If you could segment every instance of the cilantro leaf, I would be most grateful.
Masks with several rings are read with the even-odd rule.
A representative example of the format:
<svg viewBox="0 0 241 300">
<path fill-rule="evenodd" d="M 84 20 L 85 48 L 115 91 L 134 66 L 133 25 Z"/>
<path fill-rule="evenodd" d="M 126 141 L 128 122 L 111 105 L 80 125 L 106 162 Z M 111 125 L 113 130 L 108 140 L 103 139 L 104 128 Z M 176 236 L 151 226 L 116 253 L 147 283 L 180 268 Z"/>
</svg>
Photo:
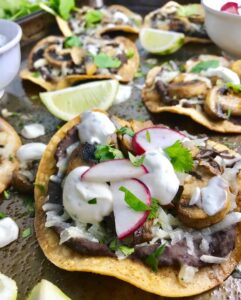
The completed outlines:
<svg viewBox="0 0 241 300">
<path fill-rule="evenodd" d="M 4 199 L 7 200 L 10 198 L 10 194 L 9 191 L 5 190 L 4 189 L 3 196 L 4 194 Z"/>
<path fill-rule="evenodd" d="M 131 48 L 127 50 L 126 55 L 128 59 L 132 59 L 130 58 L 134 57 L 135 53 L 134 49 Z"/>
<path fill-rule="evenodd" d="M 193 67 L 190 72 L 193 73 L 200 73 L 202 71 L 208 70 L 210 68 L 216 68 L 220 65 L 219 61 L 215 60 L 208 60 L 206 61 L 200 62 Z"/>
<path fill-rule="evenodd" d="M 97 199 L 95 198 L 91 199 L 88 201 L 88 204 L 97 204 Z"/>
<path fill-rule="evenodd" d="M 30 236 L 31 236 L 32 233 L 31 228 L 25 228 L 27 229 L 23 230 L 22 234 L 22 238 L 26 238 Z"/>
<path fill-rule="evenodd" d="M 64 40 L 64 48 L 80 47 L 84 44 L 82 42 L 80 38 L 81 37 L 73 36 L 68 36 L 70 37 L 66 37 Z"/>
<path fill-rule="evenodd" d="M 110 160 L 113 159 L 117 159 L 124 158 L 124 156 L 121 151 L 109 145 L 97 145 L 95 153 L 95 158 L 100 161 Z"/>
<path fill-rule="evenodd" d="M 146 134 L 146 139 L 150 144 L 151 140 L 150 133 L 147 129 Z"/>
<path fill-rule="evenodd" d="M 168 147 L 164 149 L 165 153 L 170 157 L 171 161 L 172 164 L 176 172 L 188 172 L 192 170 L 193 166 L 193 161 L 192 156 L 189 150 L 185 147 L 184 147 L 180 141 L 176 141 L 173 145 Z"/>
<path fill-rule="evenodd" d="M 29 215 L 32 217 L 34 216 L 34 210 L 35 212 L 34 205 L 34 201 L 33 197 L 29 196 L 25 196 L 23 199 L 23 204 L 25 207 Z"/>
<path fill-rule="evenodd" d="M 7 216 L 4 212 L 0 212 L 0 220 L 5 218 Z"/>
<path fill-rule="evenodd" d="M 92 27 L 101 22 L 103 17 L 103 13 L 101 11 L 97 10 L 91 10 L 87 12 L 84 17 L 86 23 L 86 27 Z"/>
<path fill-rule="evenodd" d="M 118 129 L 117 128 L 116 133 L 119 134 L 123 135 L 125 134 L 130 135 L 128 136 L 133 137 L 135 133 L 134 132 L 131 128 L 126 127 L 122 127 Z"/>
<path fill-rule="evenodd" d="M 121 62 L 118 58 L 114 58 L 104 53 L 100 53 L 95 56 L 94 57 L 94 62 L 98 68 L 119 68 L 121 66 Z"/>
<path fill-rule="evenodd" d="M 122 186 L 118 189 L 121 191 L 125 193 L 125 195 L 124 199 L 128 206 L 135 211 L 140 212 L 146 211 L 150 210 L 150 206 L 149 206 L 144 203 L 130 191 L 126 188 L 123 186 Z"/>
<path fill-rule="evenodd" d="M 148 256 L 145 260 L 145 263 L 155 272 L 159 271 L 158 270 L 158 259 L 161 254 L 163 254 L 164 250 L 165 250 L 166 244 L 163 244 L 161 245 L 149 255 Z"/>
<path fill-rule="evenodd" d="M 46 191 L 45 186 L 46 185 L 34 183 L 34 187 L 35 185 L 43 195 Z"/>
<path fill-rule="evenodd" d="M 179 7 L 177 11 L 177 15 L 181 17 L 188 17 L 199 14 L 200 12 L 200 5 L 196 4 L 190 4 L 188 5 L 183 5 Z"/>
<path fill-rule="evenodd" d="M 149 216 L 148 215 L 148 220 L 151 220 L 157 218 L 158 214 L 159 207 L 159 203 L 158 199 L 154 198 L 152 198 L 151 208 Z"/>
<path fill-rule="evenodd" d="M 144 155 L 138 156 L 134 156 L 132 153 L 128 152 L 128 155 L 131 162 L 133 166 L 138 167 L 139 167 L 143 164 L 145 157 Z"/>
<path fill-rule="evenodd" d="M 41 73 L 38 71 L 34 71 L 36 72 L 32 72 L 32 76 L 35 78 L 37 78 L 41 76 Z"/>
<path fill-rule="evenodd" d="M 226 83 L 226 87 L 230 89 L 235 93 L 241 93 L 241 84 Z"/>
<path fill-rule="evenodd" d="M 75 0 L 58 0 L 58 12 L 61 17 L 66 20 L 68 20 L 69 19 L 71 10 L 73 10 L 75 6 Z"/>
<path fill-rule="evenodd" d="M 121 244 L 120 243 L 117 239 L 113 239 L 115 240 L 112 240 L 109 246 L 109 247 L 112 251 L 116 251 L 118 250 L 122 252 L 125 256 L 129 256 L 130 255 L 135 251 L 134 248 L 129 247 Z"/>
</svg>

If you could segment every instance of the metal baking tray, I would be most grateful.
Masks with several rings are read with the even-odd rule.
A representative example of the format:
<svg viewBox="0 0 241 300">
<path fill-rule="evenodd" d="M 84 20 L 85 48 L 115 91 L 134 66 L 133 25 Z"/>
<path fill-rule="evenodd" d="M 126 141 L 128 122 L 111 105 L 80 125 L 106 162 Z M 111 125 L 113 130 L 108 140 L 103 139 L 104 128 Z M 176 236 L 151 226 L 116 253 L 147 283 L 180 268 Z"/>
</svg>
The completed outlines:
<svg viewBox="0 0 241 300">
<path fill-rule="evenodd" d="M 20 194 L 10 188 L 10 200 L 0 199 L 0 208 L 15 219 L 21 229 L 19 239 L 6 248 L 0 249 L 0 271 L 16 280 L 19 290 L 19 300 L 23 299 L 32 287 L 43 278 L 49 280 L 60 287 L 72 300 L 155 300 L 167 299 L 148 293 L 115 278 L 88 273 L 68 272 L 57 268 L 45 258 L 39 246 L 34 233 L 33 222 L 33 214 L 29 211 L 27 203 L 34 201 L 32 196 Z M 23 82 L 17 76 L 9 87 L 0 103 L 0 113 L 3 108 L 18 113 L 7 119 L 19 133 L 25 123 L 36 121 L 46 125 L 46 136 L 37 140 L 47 143 L 56 130 L 63 122 L 52 116 L 41 103 L 38 96 L 41 89 L 29 82 Z M 141 92 L 140 87 L 144 82 L 144 78 L 137 78 L 135 82 L 132 95 L 130 100 L 120 105 L 114 106 L 108 112 L 128 119 L 135 118 L 141 120 L 151 119 L 155 123 L 163 123 L 189 132 L 193 134 L 206 134 L 211 138 L 226 144 L 241 153 L 241 137 L 236 135 L 224 136 L 207 130 L 186 117 L 168 113 L 159 115 L 149 113 L 141 101 Z M 50 34 L 61 34 L 57 27 L 54 17 L 43 12 L 38 12 L 20 20 L 19 22 L 23 29 L 22 52 L 22 61 L 21 68 L 25 66 L 28 54 L 32 46 L 41 38 Z M 212 44 L 190 44 L 186 45 L 174 55 L 162 58 L 148 55 L 140 48 L 139 40 L 135 40 L 140 50 L 142 71 L 145 74 L 153 65 L 169 59 L 175 59 L 183 61 L 192 56 L 207 53 L 220 54 L 220 50 Z M 241 281 L 231 276 L 222 286 L 206 294 L 190 298 L 193 299 L 241 299 Z M 115 1 L 116 3 L 125 5 L 139 13 L 143 14 L 162 5 L 168 1 L 158 1 L 130 0 L 128 1 Z M 27 238 L 22 238 L 21 233 L 29 226 L 32 230 L 32 235 Z M 189 1 L 179 1 L 184 4 Z M 30 141 L 23 139 L 23 143 Z"/>
</svg>

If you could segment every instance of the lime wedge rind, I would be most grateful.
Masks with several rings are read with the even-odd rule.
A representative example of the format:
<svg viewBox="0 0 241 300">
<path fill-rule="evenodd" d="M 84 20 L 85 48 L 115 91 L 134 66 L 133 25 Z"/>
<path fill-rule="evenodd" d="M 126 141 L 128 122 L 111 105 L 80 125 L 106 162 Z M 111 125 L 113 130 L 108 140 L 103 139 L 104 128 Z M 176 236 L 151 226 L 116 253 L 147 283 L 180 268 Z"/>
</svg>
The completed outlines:
<svg viewBox="0 0 241 300">
<path fill-rule="evenodd" d="M 97 109 L 108 110 L 113 103 L 118 92 L 119 84 L 117 80 L 105 80 L 101 81 L 96 81 L 68 88 L 61 90 L 50 92 L 40 93 L 40 97 L 42 101 L 49 111 L 55 116 L 63 120 L 67 121 L 84 112 L 88 110 Z"/>
<path fill-rule="evenodd" d="M 140 41 L 143 48 L 147 51 L 154 54 L 162 55 L 166 55 L 171 54 L 175 52 L 180 48 L 183 46 L 185 39 L 185 35 L 182 33 L 175 32 L 171 31 L 160 30 L 151 28 L 144 28 L 141 30 L 140 37 Z"/>
</svg>

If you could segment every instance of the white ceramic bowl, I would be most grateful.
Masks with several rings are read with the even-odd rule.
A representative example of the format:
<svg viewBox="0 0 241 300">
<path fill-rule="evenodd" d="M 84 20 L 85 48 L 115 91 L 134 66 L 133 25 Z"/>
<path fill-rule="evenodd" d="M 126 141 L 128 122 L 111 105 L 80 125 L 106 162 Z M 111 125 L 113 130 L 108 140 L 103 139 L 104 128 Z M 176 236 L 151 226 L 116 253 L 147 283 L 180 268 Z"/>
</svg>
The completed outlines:
<svg viewBox="0 0 241 300">
<path fill-rule="evenodd" d="M 236 58 L 241 58 L 241 40 L 240 36 L 241 32 L 241 16 L 237 15 L 229 14 L 230 13 L 221 12 L 220 9 L 225 3 L 230 2 L 229 0 L 202 0 L 202 4 L 205 10 L 205 24 L 207 32 L 209 36 L 213 41 L 216 44 L 227 53 Z M 241 0 L 235 0 L 239 5 L 241 5 Z"/>
<path fill-rule="evenodd" d="M 20 40 L 22 36 L 22 32 L 21 28 L 18 24 L 11 21 L 5 20 L 0 19 L 0 34 L 7 38 L 7 42 L 4 46 L 0 47 L 0 98 L 2 93 L 2 92 L 7 85 L 12 81 L 17 74 L 19 70 L 21 58 L 20 45 Z"/>
</svg>

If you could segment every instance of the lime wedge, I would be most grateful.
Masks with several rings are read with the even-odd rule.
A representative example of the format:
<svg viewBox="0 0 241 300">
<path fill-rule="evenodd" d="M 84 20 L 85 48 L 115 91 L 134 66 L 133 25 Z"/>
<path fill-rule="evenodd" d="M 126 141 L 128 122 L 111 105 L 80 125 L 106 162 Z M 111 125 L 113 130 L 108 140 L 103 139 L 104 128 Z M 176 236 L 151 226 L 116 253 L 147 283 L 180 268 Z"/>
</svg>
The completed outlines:
<svg viewBox="0 0 241 300">
<path fill-rule="evenodd" d="M 179 49 L 184 43 L 184 41 L 185 37 L 183 33 L 180 33 L 155 29 L 149 28 L 143 28 L 141 31 L 140 36 L 140 40 L 141 44 L 145 50 L 149 52 L 154 54 L 165 55 L 173 53 Z"/>
<path fill-rule="evenodd" d="M 17 286 L 15 281 L 5 275 L 0 273 L 0 299 L 3 300 L 16 300 L 17 298 Z"/>
<path fill-rule="evenodd" d="M 67 296 L 56 286 L 50 282 L 44 279 L 34 287 L 27 298 L 25 299 L 28 300 L 72 300 Z"/>
<path fill-rule="evenodd" d="M 50 112 L 55 116 L 63 120 L 67 121 L 73 118 L 83 112 L 96 108 L 107 110 L 112 104 L 115 99 L 118 89 L 119 85 L 118 81 L 114 80 L 104 80 L 102 81 L 97 81 L 76 86 L 57 91 L 40 93 L 40 97 L 42 101 Z"/>
</svg>

